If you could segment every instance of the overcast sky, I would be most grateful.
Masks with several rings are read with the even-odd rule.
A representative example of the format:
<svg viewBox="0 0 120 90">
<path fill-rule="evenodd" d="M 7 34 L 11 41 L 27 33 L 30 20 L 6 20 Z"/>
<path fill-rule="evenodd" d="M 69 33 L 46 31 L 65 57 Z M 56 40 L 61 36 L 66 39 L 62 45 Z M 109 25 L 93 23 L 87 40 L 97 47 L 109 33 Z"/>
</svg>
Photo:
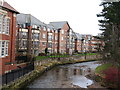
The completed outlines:
<svg viewBox="0 0 120 90">
<path fill-rule="evenodd" d="M 41 21 L 47 24 L 50 22 L 57 21 L 68 21 L 69 24 L 74 31 L 79 33 L 82 34 L 87 34 L 98 35 L 96 34 L 101 32 L 100 30 L 99 32 L 98 19 L 100 19 L 96 17 L 96 14 L 100 13 L 102 9 L 99 5 L 101 1 L 102 0 L 4 0 L 6 1 L 11 5 L 17 10 L 21 13 L 30 14 L 31 14 L 37 18 Z"/>
</svg>

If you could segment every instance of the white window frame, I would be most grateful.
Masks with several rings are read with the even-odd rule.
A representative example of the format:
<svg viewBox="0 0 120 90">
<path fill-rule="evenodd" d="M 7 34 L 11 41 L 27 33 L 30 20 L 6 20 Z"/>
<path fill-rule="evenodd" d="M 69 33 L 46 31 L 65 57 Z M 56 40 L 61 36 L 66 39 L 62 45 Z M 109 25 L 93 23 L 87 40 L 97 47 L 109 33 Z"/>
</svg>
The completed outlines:
<svg viewBox="0 0 120 90">
<path fill-rule="evenodd" d="M 46 31 L 46 27 L 43 27 L 43 30 Z"/>
<path fill-rule="evenodd" d="M 55 36 L 55 40 L 58 40 L 58 38 L 59 37 Z"/>
<path fill-rule="evenodd" d="M 64 34 L 64 30 L 63 29 L 61 33 Z"/>
<path fill-rule="evenodd" d="M 64 37 L 62 37 L 61 40 L 64 40 Z"/>
<path fill-rule="evenodd" d="M 0 34 L 2 34 L 2 28 L 3 22 L 2 24 L 3 20 L 2 19 L 3 15 L 0 15 Z"/>
<path fill-rule="evenodd" d="M 46 42 L 42 42 L 42 45 L 45 46 L 46 46 Z M 44 43 L 44 44 L 43 45 L 43 43 Z"/>
<path fill-rule="evenodd" d="M 10 25 L 10 18 L 5 16 L 6 15 L 2 15 L 1 13 L 0 17 L 1 15 L 0 22 L 0 34 L 4 34 L 9 35 Z"/>
<path fill-rule="evenodd" d="M 50 32 L 50 28 L 48 28 L 47 31 Z"/>
<path fill-rule="evenodd" d="M 4 57 L 5 55 L 5 41 L 2 41 L 1 50 L 1 57 Z M 3 45 L 3 43 L 4 43 L 4 44 Z M 3 55 L 2 56 L 2 54 L 3 54 Z"/>
<path fill-rule="evenodd" d="M 56 31 L 55 29 L 55 33 L 58 33 L 57 29 Z"/>
<path fill-rule="evenodd" d="M 11 19 L 7 18 L 6 27 L 6 34 L 9 35 L 10 25 L 10 20 Z"/>
<path fill-rule="evenodd" d="M 43 34 L 43 38 L 46 38 L 46 34 Z"/>
<path fill-rule="evenodd" d="M 1 58 L 1 53 L 2 41 L 0 41 L 0 56 Z"/>
<path fill-rule="evenodd" d="M 5 34 L 6 32 L 5 33 L 6 29 L 6 19 L 4 15 L 3 20 L 2 24 L 3 22 L 2 27 L 2 33 Z"/>
<path fill-rule="evenodd" d="M 0 58 L 2 58 L 9 55 L 9 41 L 7 40 L 0 40 Z M 4 46 L 3 44 L 4 42 Z M 3 46 L 2 47 L 2 45 L 3 45 Z M 2 54 L 3 54 L 3 55 L 2 56 Z"/>
<path fill-rule="evenodd" d="M 9 42 L 6 42 L 5 47 L 5 55 L 8 56 L 8 50 Z"/>
</svg>

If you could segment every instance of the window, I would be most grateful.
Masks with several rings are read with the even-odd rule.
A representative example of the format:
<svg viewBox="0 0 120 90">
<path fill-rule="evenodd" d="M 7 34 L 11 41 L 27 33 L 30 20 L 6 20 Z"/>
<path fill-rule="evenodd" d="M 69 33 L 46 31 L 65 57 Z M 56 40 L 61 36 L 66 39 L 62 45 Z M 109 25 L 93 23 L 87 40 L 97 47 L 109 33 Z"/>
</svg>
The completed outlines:
<svg viewBox="0 0 120 90">
<path fill-rule="evenodd" d="M 33 38 L 34 39 L 38 39 L 39 41 L 39 34 L 38 33 L 34 33 L 32 34 Z"/>
<path fill-rule="evenodd" d="M 49 33 L 50 29 L 50 28 L 47 29 Z"/>
<path fill-rule="evenodd" d="M 39 47 L 39 42 L 38 41 L 34 41 L 33 43 L 35 48 L 38 47 Z"/>
<path fill-rule="evenodd" d="M 2 29 L 2 33 L 5 34 L 5 32 L 6 26 L 5 28 L 6 24 L 6 20 L 4 16 L 3 18 L 3 22 L 1 23 L 3 23 L 2 27 L 3 25 Z"/>
<path fill-rule="evenodd" d="M 55 40 L 58 40 L 58 37 L 56 35 Z"/>
<path fill-rule="evenodd" d="M 46 46 L 46 42 L 42 42 L 42 45 L 45 46 Z"/>
<path fill-rule="evenodd" d="M 57 29 L 56 31 L 55 29 L 55 33 L 58 33 Z"/>
<path fill-rule="evenodd" d="M 21 32 L 20 34 L 22 35 L 20 35 L 21 37 L 22 38 L 26 39 L 27 37 L 27 32 Z"/>
<path fill-rule="evenodd" d="M 47 35 L 43 34 L 43 38 L 46 38 L 46 36 Z"/>
<path fill-rule="evenodd" d="M 27 46 L 27 41 L 26 40 L 22 40 L 23 47 L 22 45 L 22 47 L 26 48 Z"/>
<path fill-rule="evenodd" d="M 43 27 L 43 30 L 46 31 L 46 27 Z"/>
<path fill-rule="evenodd" d="M 63 36 L 62 39 L 63 40 L 64 40 Z"/>
<path fill-rule="evenodd" d="M 8 56 L 8 43 L 9 45 L 8 41 L 0 41 L 0 57 Z"/>
<path fill-rule="evenodd" d="M 9 34 L 9 30 L 10 20 L 8 17 L 1 15 L 0 16 L 0 33 L 3 34 L 7 34 L 8 35 Z"/>
<path fill-rule="evenodd" d="M 48 47 L 51 48 L 52 48 L 52 43 L 48 43 Z"/>
<path fill-rule="evenodd" d="M 3 2 L 5 1 L 1 0 L 0 1 L 0 6 L 3 6 Z"/>
<path fill-rule="evenodd" d="M 4 56 L 5 54 L 5 41 L 2 41 L 1 53 L 1 56 Z"/>
<path fill-rule="evenodd" d="M 37 29 L 37 25 L 32 25 L 33 30 L 34 29 Z"/>
<path fill-rule="evenodd" d="M 2 41 L 0 41 L 0 56 L 1 58 L 1 53 Z"/>
<path fill-rule="evenodd" d="M 2 20 L 3 16 L 1 14 L 0 16 L 0 33 L 2 33 Z"/>
<path fill-rule="evenodd" d="M 62 30 L 62 34 L 64 34 L 64 30 Z"/>
<path fill-rule="evenodd" d="M 52 35 L 49 35 L 48 38 L 48 40 L 52 40 Z"/>
<path fill-rule="evenodd" d="M 7 19 L 6 24 L 6 34 L 9 34 L 9 29 L 10 19 Z"/>
<path fill-rule="evenodd" d="M 7 57 L 8 55 L 8 42 L 6 42 L 5 53 Z"/>
</svg>

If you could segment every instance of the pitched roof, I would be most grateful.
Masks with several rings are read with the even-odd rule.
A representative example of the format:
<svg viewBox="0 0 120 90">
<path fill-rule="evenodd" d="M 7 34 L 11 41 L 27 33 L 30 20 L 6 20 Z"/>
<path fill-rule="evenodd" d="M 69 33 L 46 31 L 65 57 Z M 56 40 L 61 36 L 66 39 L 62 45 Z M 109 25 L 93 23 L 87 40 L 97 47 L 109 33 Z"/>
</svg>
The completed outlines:
<svg viewBox="0 0 120 90">
<path fill-rule="evenodd" d="M 20 13 L 22 14 L 18 14 L 17 17 L 17 24 L 21 24 L 30 23 L 32 25 L 37 25 L 46 26 L 46 24 L 45 24 L 39 20 L 35 17 L 30 14 L 26 14 Z"/>
<path fill-rule="evenodd" d="M 59 22 L 50 22 L 50 24 L 54 26 L 54 27 L 58 29 L 63 27 L 67 22 L 68 21 L 61 21 Z"/>
<path fill-rule="evenodd" d="M 19 12 L 6 2 L 4 0 L 3 6 L 2 7 L 7 9 L 13 12 L 18 13 L 19 13 Z"/>
<path fill-rule="evenodd" d="M 53 25 L 49 24 L 45 25 L 52 30 L 52 29 L 56 29 L 55 28 Z"/>
</svg>

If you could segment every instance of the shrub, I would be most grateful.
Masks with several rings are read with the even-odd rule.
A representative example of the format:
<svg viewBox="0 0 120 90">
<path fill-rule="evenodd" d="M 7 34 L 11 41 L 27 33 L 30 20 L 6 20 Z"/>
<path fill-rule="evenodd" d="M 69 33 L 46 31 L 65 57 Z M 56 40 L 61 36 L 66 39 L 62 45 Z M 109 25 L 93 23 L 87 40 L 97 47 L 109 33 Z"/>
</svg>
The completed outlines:
<svg viewBox="0 0 120 90">
<path fill-rule="evenodd" d="M 44 53 L 39 53 L 39 56 L 46 56 L 46 54 Z"/>
<path fill-rule="evenodd" d="M 119 69 L 114 67 L 111 67 L 109 68 L 104 71 L 105 77 L 106 78 L 104 78 L 106 82 L 110 85 L 111 84 L 114 86 L 118 85 L 119 81 L 120 77 L 119 79 L 120 74 L 120 70 Z"/>
</svg>

